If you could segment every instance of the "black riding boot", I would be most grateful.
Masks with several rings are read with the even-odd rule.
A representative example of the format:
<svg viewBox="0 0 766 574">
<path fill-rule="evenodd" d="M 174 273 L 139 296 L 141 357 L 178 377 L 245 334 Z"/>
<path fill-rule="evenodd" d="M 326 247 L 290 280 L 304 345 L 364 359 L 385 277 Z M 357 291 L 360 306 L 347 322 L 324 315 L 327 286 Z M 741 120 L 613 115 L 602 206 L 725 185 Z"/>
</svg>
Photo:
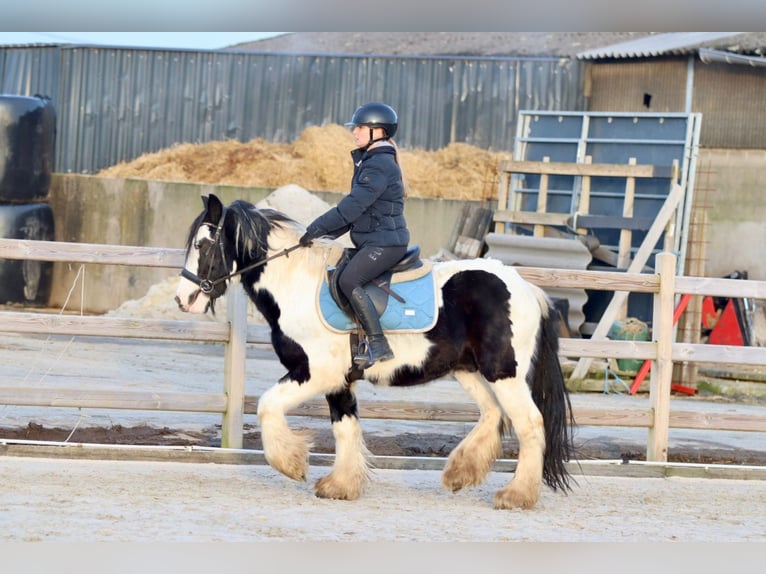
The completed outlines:
<svg viewBox="0 0 766 574">
<path fill-rule="evenodd" d="M 394 355 L 381 328 L 380 319 L 374 305 L 363 288 L 357 287 L 352 292 L 350 303 L 360 321 L 367 336 L 367 345 L 360 345 L 360 350 L 354 358 L 354 363 L 362 369 L 369 367 L 377 361 L 384 361 L 392 359 Z"/>
</svg>

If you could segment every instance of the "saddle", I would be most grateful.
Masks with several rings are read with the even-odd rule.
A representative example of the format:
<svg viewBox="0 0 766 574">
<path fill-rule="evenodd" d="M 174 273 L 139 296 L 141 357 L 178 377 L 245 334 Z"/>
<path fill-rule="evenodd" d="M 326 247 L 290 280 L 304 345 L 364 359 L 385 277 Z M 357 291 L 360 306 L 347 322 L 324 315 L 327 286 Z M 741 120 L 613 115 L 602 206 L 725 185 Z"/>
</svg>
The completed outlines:
<svg viewBox="0 0 766 574">
<path fill-rule="evenodd" d="M 409 248 L 401 260 L 363 287 L 372 301 L 381 320 L 384 331 L 389 330 L 420 332 L 432 328 L 436 320 L 436 299 L 431 262 L 420 260 L 420 249 L 417 245 Z M 321 317 L 328 328 L 336 331 L 345 332 L 358 329 L 353 309 L 339 287 L 338 280 L 343 269 L 350 259 L 349 250 L 345 250 L 337 265 L 328 267 L 325 278 L 319 288 L 318 303 Z"/>
</svg>

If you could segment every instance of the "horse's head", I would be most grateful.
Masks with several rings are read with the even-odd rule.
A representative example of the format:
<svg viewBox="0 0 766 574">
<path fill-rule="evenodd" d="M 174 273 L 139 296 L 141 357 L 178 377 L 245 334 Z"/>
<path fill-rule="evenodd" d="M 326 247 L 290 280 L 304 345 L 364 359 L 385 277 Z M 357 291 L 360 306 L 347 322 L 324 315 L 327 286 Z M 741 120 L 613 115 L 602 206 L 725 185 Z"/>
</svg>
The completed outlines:
<svg viewBox="0 0 766 574">
<path fill-rule="evenodd" d="M 186 247 L 186 258 L 180 282 L 176 291 L 175 299 L 180 309 L 186 312 L 203 313 L 210 309 L 214 312 L 215 301 L 226 292 L 228 281 L 234 264 L 226 244 L 227 240 L 225 229 L 228 210 L 214 194 L 202 197 L 204 209 L 191 225 Z"/>
</svg>

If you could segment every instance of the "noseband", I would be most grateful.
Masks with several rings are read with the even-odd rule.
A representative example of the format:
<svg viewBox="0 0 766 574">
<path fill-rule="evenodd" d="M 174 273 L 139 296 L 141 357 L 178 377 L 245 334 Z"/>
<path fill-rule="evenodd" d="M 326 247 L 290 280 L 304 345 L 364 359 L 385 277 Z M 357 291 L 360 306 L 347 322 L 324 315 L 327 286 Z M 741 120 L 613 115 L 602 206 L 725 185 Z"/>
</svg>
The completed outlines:
<svg viewBox="0 0 766 574">
<path fill-rule="evenodd" d="M 263 265 L 274 259 L 288 254 L 301 246 L 300 244 L 296 244 L 281 251 L 273 255 L 260 260 L 243 268 L 225 275 L 213 280 L 209 278 L 213 264 L 213 258 L 211 257 L 207 273 L 208 277 L 201 278 L 184 267 L 180 273 L 181 276 L 198 285 L 201 292 L 206 295 L 210 295 L 216 285 Z M 212 248 L 219 247 L 222 259 L 224 259 L 223 245 L 220 239 L 225 216 L 228 208 L 224 207 L 222 213 L 216 226 Z"/>
</svg>

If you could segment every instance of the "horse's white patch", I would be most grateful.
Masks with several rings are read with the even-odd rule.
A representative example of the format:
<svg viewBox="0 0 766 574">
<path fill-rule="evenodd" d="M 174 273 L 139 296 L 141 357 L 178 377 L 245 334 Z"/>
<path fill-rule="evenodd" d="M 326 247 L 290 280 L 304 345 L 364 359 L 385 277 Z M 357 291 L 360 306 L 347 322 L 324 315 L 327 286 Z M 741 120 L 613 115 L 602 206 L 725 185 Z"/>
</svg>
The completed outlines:
<svg viewBox="0 0 766 574">
<path fill-rule="evenodd" d="M 204 313 L 208 310 L 210 303 L 209 297 L 201 292 L 198 285 L 184 277 L 181 277 L 175 293 L 175 299 L 182 311 L 200 314 Z M 204 239 L 212 239 L 210 227 L 207 225 L 201 225 L 197 231 L 192 247 L 188 250 L 184 268 L 197 275 L 199 264 L 199 250 L 196 246 Z"/>
</svg>

